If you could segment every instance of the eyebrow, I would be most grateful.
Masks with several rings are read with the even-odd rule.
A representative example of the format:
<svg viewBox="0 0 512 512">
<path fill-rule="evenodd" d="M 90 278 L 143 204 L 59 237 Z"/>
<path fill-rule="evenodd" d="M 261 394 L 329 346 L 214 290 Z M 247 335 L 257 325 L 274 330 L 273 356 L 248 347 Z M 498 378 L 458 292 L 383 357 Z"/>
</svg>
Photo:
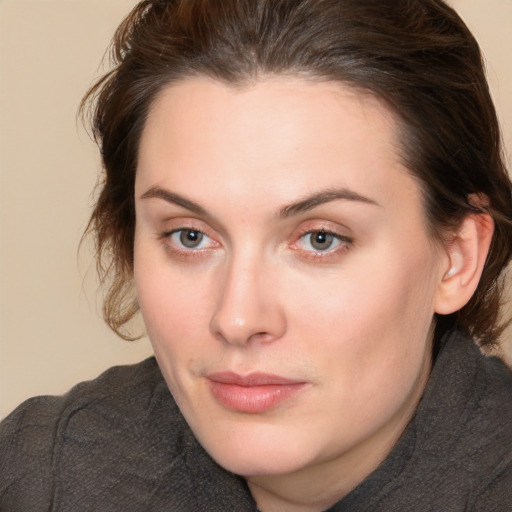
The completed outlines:
<svg viewBox="0 0 512 512">
<path fill-rule="evenodd" d="M 374 200 L 349 189 L 345 188 L 335 188 L 322 191 L 309 196 L 304 199 L 286 206 L 280 210 L 280 217 L 288 217 L 309 211 L 320 205 L 337 200 L 342 200 L 359 202 L 380 207 L 381 205 Z"/>
<path fill-rule="evenodd" d="M 346 188 L 336 188 L 321 191 L 282 208 L 279 213 L 280 217 L 285 218 L 309 211 L 320 205 L 337 200 L 353 201 L 381 207 L 375 200 L 364 196 L 356 192 Z M 154 186 L 141 195 L 141 199 L 158 198 L 170 203 L 180 206 L 198 215 L 202 215 L 209 216 L 208 211 L 197 203 L 178 194 L 157 186 Z"/>
<path fill-rule="evenodd" d="M 141 194 L 141 199 L 156 198 L 162 199 L 170 203 L 175 204 L 184 208 L 198 215 L 208 215 L 208 213 L 203 207 L 196 203 L 178 194 L 169 191 L 157 186 L 152 187 L 142 195 Z"/>
</svg>

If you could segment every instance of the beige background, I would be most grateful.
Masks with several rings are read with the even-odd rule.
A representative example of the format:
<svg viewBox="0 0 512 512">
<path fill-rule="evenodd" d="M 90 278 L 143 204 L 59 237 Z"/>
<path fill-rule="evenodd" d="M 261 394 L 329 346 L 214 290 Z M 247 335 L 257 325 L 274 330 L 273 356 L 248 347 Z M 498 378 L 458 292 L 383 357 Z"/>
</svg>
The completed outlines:
<svg viewBox="0 0 512 512">
<path fill-rule="evenodd" d="M 92 192 L 99 164 L 95 149 L 75 119 L 77 106 L 83 93 L 101 70 L 99 64 L 114 28 L 135 0 L 0 0 L 0 415 L 4 416 L 21 401 L 35 394 L 62 393 L 76 382 L 93 377 L 111 365 L 140 360 L 152 352 L 146 340 L 130 344 L 119 340 L 103 325 L 90 252 L 86 246 L 78 258 L 77 247 L 88 216 Z M 502 121 L 508 152 L 512 150 L 512 0 L 453 0 L 452 4 L 459 10 L 479 39 L 488 59 L 489 76 Z"/>
</svg>

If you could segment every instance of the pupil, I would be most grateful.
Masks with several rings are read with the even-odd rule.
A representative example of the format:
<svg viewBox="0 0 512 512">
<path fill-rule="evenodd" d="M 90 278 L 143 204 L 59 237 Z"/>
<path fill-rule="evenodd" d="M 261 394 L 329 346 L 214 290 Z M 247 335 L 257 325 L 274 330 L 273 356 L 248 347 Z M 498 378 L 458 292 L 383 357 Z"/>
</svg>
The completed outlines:
<svg viewBox="0 0 512 512">
<path fill-rule="evenodd" d="M 203 235 L 201 232 L 192 230 L 183 230 L 180 235 L 180 241 L 185 247 L 192 248 L 197 246 L 201 242 Z"/>
<path fill-rule="evenodd" d="M 333 239 L 333 235 L 325 232 L 316 232 L 312 238 L 311 243 L 314 248 L 318 250 L 324 250 L 329 248 L 332 243 Z"/>
</svg>

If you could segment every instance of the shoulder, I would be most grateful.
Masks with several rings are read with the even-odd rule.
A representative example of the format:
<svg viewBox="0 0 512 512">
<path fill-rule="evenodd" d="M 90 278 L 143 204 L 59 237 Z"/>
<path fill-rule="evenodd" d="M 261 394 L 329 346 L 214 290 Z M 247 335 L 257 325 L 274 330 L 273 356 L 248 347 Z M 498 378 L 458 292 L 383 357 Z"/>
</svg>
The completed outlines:
<svg viewBox="0 0 512 512">
<path fill-rule="evenodd" d="M 508 453 L 504 453 L 501 462 L 496 465 L 491 472 L 482 479 L 482 483 L 479 491 L 475 497 L 471 507 L 471 511 L 478 512 L 484 510 L 487 512 L 500 512 L 512 509 L 512 459 L 510 449 Z"/>
<path fill-rule="evenodd" d="M 136 416 L 144 414 L 151 402 L 155 400 L 173 402 L 154 358 L 150 358 L 138 364 L 110 368 L 94 380 L 83 382 L 75 386 L 63 396 L 42 396 L 31 398 L 22 404 L 1 423 L 2 449 L 6 448 L 5 439 L 12 441 L 7 448 L 13 448 L 18 440 L 23 448 L 26 439 L 39 442 L 30 443 L 31 452 L 35 446 L 43 449 L 47 441 L 55 442 L 59 435 L 73 427 L 78 416 L 80 420 L 80 428 L 85 431 L 89 427 L 102 427 L 101 417 L 111 428 L 116 425 L 115 418 L 121 418 L 133 420 Z"/>
<path fill-rule="evenodd" d="M 479 511 L 499 512 L 512 508 L 512 371 L 500 358 L 483 356 L 479 356 L 480 392 L 474 409 L 475 414 L 468 422 L 468 430 L 473 432 L 474 444 L 479 456 L 480 474 L 479 483 L 476 488 L 472 510 Z"/>
<path fill-rule="evenodd" d="M 179 448 L 179 432 L 183 430 L 183 422 L 153 357 L 135 365 L 110 368 L 95 380 L 78 384 L 65 395 L 58 397 L 49 396 L 32 398 L 21 405 L 2 422 L 0 433 L 0 509 L 13 510 L 46 510 L 43 506 L 53 502 L 66 493 L 66 487 L 80 481 L 85 493 L 110 481 L 111 486 L 121 479 L 121 473 L 132 470 L 133 462 L 142 452 L 158 458 L 157 450 L 163 450 L 162 457 L 175 456 Z M 140 458 L 139 468 L 143 475 L 145 456 Z"/>
<path fill-rule="evenodd" d="M 434 369 L 431 396 L 426 411 L 430 418 L 423 417 L 421 424 L 435 430 L 436 449 L 425 447 L 425 452 L 436 453 L 437 461 L 429 461 L 442 482 L 438 485 L 450 496 L 460 494 L 459 503 L 466 503 L 466 510 L 484 510 L 489 511 L 508 510 L 512 505 L 512 371 L 500 358 L 484 355 L 472 340 L 456 333 L 446 348 L 446 352 Z"/>
<path fill-rule="evenodd" d="M 435 363 L 422 400 L 410 425 L 395 448 L 386 464 L 383 478 L 399 473 L 382 491 L 376 493 L 376 500 L 382 500 L 382 508 L 375 506 L 372 510 L 409 510 L 426 511 L 437 510 L 460 512 L 469 510 L 495 512 L 512 509 L 512 375 L 506 364 L 498 358 L 484 355 L 472 340 L 454 331 L 448 338 Z M 382 472 L 375 475 L 382 477 Z"/>
<path fill-rule="evenodd" d="M 469 361 L 474 363 L 475 369 L 472 383 L 474 396 L 469 409 L 471 416 L 467 421 L 468 435 L 481 442 L 477 443 L 485 449 L 489 463 L 489 468 L 502 464 L 506 458 L 512 463 L 512 372 L 509 366 L 499 358 L 482 354 L 476 347 L 477 354 Z"/>
</svg>

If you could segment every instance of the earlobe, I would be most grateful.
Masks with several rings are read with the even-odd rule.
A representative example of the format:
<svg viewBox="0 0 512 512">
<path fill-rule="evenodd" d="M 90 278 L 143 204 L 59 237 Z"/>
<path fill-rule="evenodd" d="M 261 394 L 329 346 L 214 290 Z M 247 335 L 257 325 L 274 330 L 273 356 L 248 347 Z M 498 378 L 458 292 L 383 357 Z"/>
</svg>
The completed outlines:
<svg viewBox="0 0 512 512">
<path fill-rule="evenodd" d="M 453 239 L 446 248 L 448 265 L 439 283 L 434 306 L 436 313 L 444 315 L 454 313 L 463 307 L 470 299 L 476 290 L 486 261 L 494 230 L 494 223 L 490 215 L 485 213 L 467 215 Z"/>
</svg>

